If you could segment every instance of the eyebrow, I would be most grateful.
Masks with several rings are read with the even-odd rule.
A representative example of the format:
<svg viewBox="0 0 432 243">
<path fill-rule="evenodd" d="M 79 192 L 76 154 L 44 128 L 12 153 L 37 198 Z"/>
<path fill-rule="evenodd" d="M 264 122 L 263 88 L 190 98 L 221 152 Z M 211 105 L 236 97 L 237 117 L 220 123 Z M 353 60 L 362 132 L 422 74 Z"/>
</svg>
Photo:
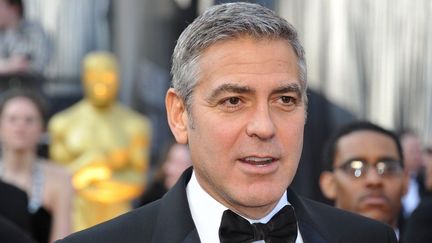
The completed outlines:
<svg viewBox="0 0 432 243">
<path fill-rule="evenodd" d="M 292 93 L 293 91 L 300 99 L 302 98 L 302 94 L 301 89 L 299 85 L 300 84 L 293 83 L 292 84 L 288 84 L 280 87 L 276 89 L 273 91 L 272 92 L 273 95 L 276 94 Z"/>
<path fill-rule="evenodd" d="M 212 100 L 219 96 L 220 94 L 225 92 L 241 94 L 250 93 L 254 93 L 255 89 L 246 86 L 235 84 L 222 84 L 214 90 L 211 93 L 208 98 L 208 100 Z M 302 94 L 301 89 L 299 85 L 294 83 L 295 84 L 289 84 L 279 87 L 271 92 L 272 95 L 277 94 L 281 94 L 293 92 L 302 99 Z"/>
<path fill-rule="evenodd" d="M 217 98 L 220 94 L 225 92 L 234 93 L 240 94 L 251 93 L 255 92 L 255 90 L 247 86 L 240 85 L 236 84 L 231 84 L 227 83 L 229 84 L 223 84 L 219 86 L 214 90 L 211 92 L 207 100 L 213 100 Z"/>
</svg>

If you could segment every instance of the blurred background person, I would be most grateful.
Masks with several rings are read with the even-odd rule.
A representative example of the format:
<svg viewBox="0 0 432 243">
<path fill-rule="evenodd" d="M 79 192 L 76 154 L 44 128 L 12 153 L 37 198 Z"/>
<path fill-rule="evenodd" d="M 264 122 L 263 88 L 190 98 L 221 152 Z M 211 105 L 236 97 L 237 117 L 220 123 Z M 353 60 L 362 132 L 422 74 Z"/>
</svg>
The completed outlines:
<svg viewBox="0 0 432 243">
<path fill-rule="evenodd" d="M 417 208 L 414 210 L 410 218 L 408 219 L 404 235 L 404 242 L 427 243 L 432 242 L 432 195 L 431 197 L 432 189 L 432 147 L 426 148 L 424 153 L 425 171 L 425 186 L 428 193 L 421 201 Z"/>
<path fill-rule="evenodd" d="M 426 169 L 425 170 L 425 186 L 428 193 L 427 194 L 428 198 L 430 196 L 432 197 L 431 192 L 432 194 L 432 146 L 426 148 L 424 154 L 424 160 Z"/>
<path fill-rule="evenodd" d="M 0 242 L 9 242 L 30 243 L 34 243 L 34 241 L 27 235 L 25 231 L 24 231 L 16 225 L 11 222 L 2 216 L 0 214 Z"/>
<path fill-rule="evenodd" d="M 1 200 L 0 205 L 0 216 L 11 223 L 18 227 L 24 232 L 31 235 L 30 220 L 30 215 L 28 211 L 28 197 L 26 192 L 15 186 L 4 182 L 0 178 L 0 196 Z"/>
<path fill-rule="evenodd" d="M 424 182 L 423 184 L 424 179 L 423 168 L 424 170 L 423 153 L 423 146 L 417 134 L 413 131 L 409 129 L 406 129 L 400 132 L 399 137 L 401 142 L 404 155 L 405 169 L 409 176 L 409 185 L 407 193 L 402 199 L 403 203 L 403 213 L 405 218 L 408 218 L 413 211 L 418 205 L 420 202 L 422 195 L 425 191 Z"/>
<path fill-rule="evenodd" d="M 151 182 L 150 182 L 147 190 L 134 202 L 134 206 L 137 207 L 141 206 L 156 200 L 162 197 L 177 181 L 185 170 L 192 165 L 191 160 L 189 149 L 186 145 L 177 143 L 172 141 L 166 149 L 161 161 L 157 166 L 156 171 Z"/>
<path fill-rule="evenodd" d="M 21 0 L 0 0 L 0 74 L 9 74 L 26 72 L 27 73 L 37 73 L 42 74 L 43 68 L 47 65 L 51 51 L 51 44 L 41 25 L 36 22 L 30 22 L 24 18 L 24 7 Z"/>
<path fill-rule="evenodd" d="M 44 115 L 45 110 L 42 102 L 38 96 L 30 91 L 18 90 L 12 90 L 3 95 L 0 104 L 0 123 L 1 157 L 0 170 L 1 180 L 17 187 L 26 192 L 28 196 L 28 208 L 30 215 L 30 221 L 33 238 L 39 242 L 52 242 L 71 233 L 70 215 L 71 209 L 71 202 L 73 191 L 70 182 L 70 176 L 63 168 L 37 155 L 37 147 L 44 129 Z"/>
<path fill-rule="evenodd" d="M 320 176 L 320 186 L 325 196 L 334 202 L 335 207 L 356 213 L 379 221 L 387 224 L 394 228 L 398 237 L 401 231 L 398 221 L 402 206 L 401 201 L 402 196 L 406 193 L 408 180 L 407 174 L 403 171 L 403 152 L 397 136 L 393 133 L 369 122 L 354 122 L 341 127 L 332 137 L 329 141 L 325 152 L 324 159 L 327 168 Z"/>
<path fill-rule="evenodd" d="M 148 169 L 151 138 L 151 123 L 146 117 L 120 104 L 117 100 L 117 95 L 119 88 L 119 70 L 115 56 L 108 52 L 92 52 L 87 55 L 83 61 L 83 70 L 82 77 L 85 96 L 82 100 L 51 118 L 48 127 L 51 138 L 49 153 L 54 160 L 67 167 L 73 175 L 73 185 L 76 191 L 76 197 L 73 218 L 74 230 L 81 230 L 124 213 L 131 209 L 130 202 L 143 192 L 146 173 Z"/>
</svg>

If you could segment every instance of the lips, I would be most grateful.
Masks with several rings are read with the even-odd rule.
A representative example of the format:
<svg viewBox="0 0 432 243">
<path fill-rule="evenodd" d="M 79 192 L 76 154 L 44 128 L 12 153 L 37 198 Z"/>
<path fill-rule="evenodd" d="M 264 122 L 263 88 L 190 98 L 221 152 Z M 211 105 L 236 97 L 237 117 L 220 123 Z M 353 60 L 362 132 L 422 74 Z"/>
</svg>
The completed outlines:
<svg viewBox="0 0 432 243">
<path fill-rule="evenodd" d="M 362 203 L 367 204 L 365 205 L 376 206 L 380 206 L 385 205 L 389 203 L 389 199 L 386 196 L 382 195 L 366 195 L 361 198 Z"/>
<path fill-rule="evenodd" d="M 254 157 L 247 157 L 240 159 L 241 162 L 246 163 L 251 165 L 260 166 L 265 166 L 275 161 L 276 161 L 276 159 L 272 157 L 258 157 L 252 156 Z"/>
</svg>

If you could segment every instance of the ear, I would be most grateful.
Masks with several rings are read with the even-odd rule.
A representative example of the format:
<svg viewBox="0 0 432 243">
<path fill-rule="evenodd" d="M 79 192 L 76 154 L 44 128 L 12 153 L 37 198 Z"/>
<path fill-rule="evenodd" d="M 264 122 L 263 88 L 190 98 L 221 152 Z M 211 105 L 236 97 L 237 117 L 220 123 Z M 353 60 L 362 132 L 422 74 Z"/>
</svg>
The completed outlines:
<svg viewBox="0 0 432 243">
<path fill-rule="evenodd" d="M 188 120 L 188 116 L 185 105 L 182 98 L 177 94 L 173 88 L 170 88 L 167 92 L 165 100 L 167 116 L 168 123 L 173 134 L 177 142 L 181 144 L 187 144 L 188 140 L 187 125 Z"/>
<path fill-rule="evenodd" d="M 410 180 L 409 172 L 407 170 L 403 170 L 403 189 L 402 187 L 403 191 L 402 193 L 403 197 L 408 191 Z"/>
<path fill-rule="evenodd" d="M 335 200 L 336 198 L 337 192 L 335 179 L 333 173 L 329 171 L 325 171 L 321 173 L 319 180 L 320 187 L 322 192 L 323 192 L 324 196 L 331 200 Z"/>
</svg>

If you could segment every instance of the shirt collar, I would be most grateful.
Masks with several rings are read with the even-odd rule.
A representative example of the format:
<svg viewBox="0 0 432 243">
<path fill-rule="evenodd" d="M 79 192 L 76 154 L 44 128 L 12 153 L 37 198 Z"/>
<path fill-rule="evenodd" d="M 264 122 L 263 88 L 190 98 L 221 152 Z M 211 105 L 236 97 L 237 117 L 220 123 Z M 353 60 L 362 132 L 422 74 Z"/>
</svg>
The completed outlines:
<svg viewBox="0 0 432 243">
<path fill-rule="evenodd" d="M 217 201 L 206 192 L 199 184 L 193 171 L 191 178 L 186 188 L 188 202 L 192 216 L 194 222 L 200 239 L 205 239 L 205 242 L 212 243 L 219 243 L 219 237 L 218 233 L 221 220 L 224 211 L 229 209 Z M 251 223 L 258 223 L 256 222 L 266 223 L 282 208 L 289 203 L 287 197 L 287 193 L 285 192 L 273 210 L 266 216 L 258 220 L 253 220 L 245 218 Z M 298 234 L 296 243 L 304 243 L 298 229 Z"/>
</svg>

